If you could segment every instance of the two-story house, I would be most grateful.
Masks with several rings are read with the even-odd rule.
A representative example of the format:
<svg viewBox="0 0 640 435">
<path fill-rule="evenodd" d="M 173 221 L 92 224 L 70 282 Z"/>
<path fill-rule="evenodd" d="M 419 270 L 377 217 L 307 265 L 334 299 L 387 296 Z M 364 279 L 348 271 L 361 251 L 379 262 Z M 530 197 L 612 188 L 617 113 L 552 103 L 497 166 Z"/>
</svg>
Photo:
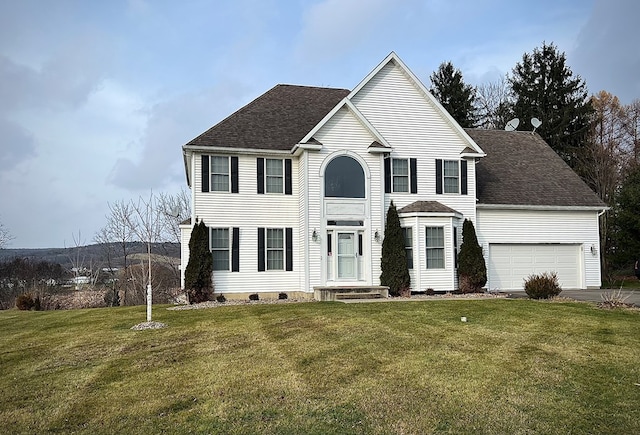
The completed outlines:
<svg viewBox="0 0 640 435">
<path fill-rule="evenodd" d="M 462 242 L 463 219 L 472 220 L 485 256 L 491 290 L 522 290 L 523 279 L 533 272 L 556 271 L 564 288 L 596 288 L 601 285 L 598 216 L 606 207 L 538 135 L 532 132 L 473 130 L 462 129 L 395 53 L 391 53 L 352 90 L 284 85 L 278 85 L 183 146 L 187 182 L 192 192 L 192 220 L 182 226 L 182 271 L 187 267 L 189 234 L 196 219 L 203 220 L 210 230 L 210 246 L 214 262 L 213 279 L 216 293 L 228 295 L 267 292 L 313 294 L 315 287 L 379 286 L 381 250 L 387 210 L 392 200 L 397 207 L 404 231 L 413 290 L 454 291 L 457 287 L 456 256 Z"/>
</svg>

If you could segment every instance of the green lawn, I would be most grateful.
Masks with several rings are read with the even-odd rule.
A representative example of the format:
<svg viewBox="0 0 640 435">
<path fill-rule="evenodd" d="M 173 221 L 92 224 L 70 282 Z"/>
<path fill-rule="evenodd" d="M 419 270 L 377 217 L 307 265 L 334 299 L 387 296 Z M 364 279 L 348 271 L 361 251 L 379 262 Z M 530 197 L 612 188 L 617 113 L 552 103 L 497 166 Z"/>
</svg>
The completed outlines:
<svg viewBox="0 0 640 435">
<path fill-rule="evenodd" d="M 237 306 L 177 312 L 154 306 L 154 319 L 169 326 L 159 330 L 131 331 L 130 327 L 145 320 L 144 307 L 47 312 L 0 311 L 0 433 L 288 433 L 293 434 L 406 433 L 486 433 L 490 434 L 545 433 L 640 433 L 640 311 L 604 311 L 585 303 L 558 303 L 498 299 L 356 304 L 325 303 Z"/>
</svg>

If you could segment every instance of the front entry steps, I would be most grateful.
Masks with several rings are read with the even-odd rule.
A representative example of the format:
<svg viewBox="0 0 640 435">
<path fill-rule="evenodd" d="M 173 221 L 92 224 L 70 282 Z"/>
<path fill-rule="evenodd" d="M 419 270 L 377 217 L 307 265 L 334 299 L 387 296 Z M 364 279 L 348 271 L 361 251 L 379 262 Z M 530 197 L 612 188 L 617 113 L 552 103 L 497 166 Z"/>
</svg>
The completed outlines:
<svg viewBox="0 0 640 435">
<path fill-rule="evenodd" d="M 333 301 L 371 299 L 377 299 L 388 298 L 389 296 L 388 292 L 389 288 L 386 286 L 323 286 L 319 287 L 314 287 L 314 298 L 318 301 Z"/>
</svg>

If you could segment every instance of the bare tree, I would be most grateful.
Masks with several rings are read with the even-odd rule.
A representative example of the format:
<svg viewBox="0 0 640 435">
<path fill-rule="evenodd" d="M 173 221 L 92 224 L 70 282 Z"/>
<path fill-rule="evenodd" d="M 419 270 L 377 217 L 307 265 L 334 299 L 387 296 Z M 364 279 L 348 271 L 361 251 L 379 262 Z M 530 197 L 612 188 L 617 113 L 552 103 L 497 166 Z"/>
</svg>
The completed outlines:
<svg viewBox="0 0 640 435">
<path fill-rule="evenodd" d="M 137 202 L 131 201 L 131 206 L 134 210 L 130 220 L 130 226 L 139 240 L 147 244 L 148 266 L 148 274 L 146 278 L 147 300 L 147 322 L 151 322 L 152 312 L 152 255 L 151 251 L 152 245 L 161 240 L 162 230 L 162 214 L 158 205 L 158 199 L 151 190 L 148 200 L 140 196 Z"/>
<path fill-rule="evenodd" d="M 73 247 L 69 251 L 68 257 L 71 263 L 74 286 L 75 290 L 79 290 L 83 284 L 87 284 L 84 281 L 87 274 L 85 248 L 85 244 L 79 229 L 77 234 L 73 233 L 72 235 Z M 66 249 L 66 242 L 65 247 Z"/>
<path fill-rule="evenodd" d="M 623 179 L 623 171 L 628 150 L 628 139 L 625 127 L 626 113 L 618 98 L 605 91 L 601 91 L 592 97 L 591 103 L 595 111 L 588 140 L 579 156 L 577 169 L 584 181 L 589 185 L 605 204 L 613 207 L 618 189 Z M 608 213 L 604 213 L 600 218 L 600 238 L 601 254 L 601 267 L 606 277 L 609 271 L 607 258 L 613 247 L 611 237 L 611 230 L 612 222 Z"/>
<path fill-rule="evenodd" d="M 4 223 L 0 222 L 0 249 L 4 249 L 9 242 L 14 239 L 14 238 L 8 230 L 3 224 Z"/>
<path fill-rule="evenodd" d="M 109 213 L 106 217 L 107 221 L 106 225 L 95 235 L 95 241 L 103 246 L 106 251 L 107 264 L 112 274 L 115 269 L 117 264 L 121 264 L 124 274 L 120 274 L 120 278 L 128 276 L 127 270 L 130 266 L 129 261 L 129 257 L 131 249 L 131 243 L 134 239 L 136 234 L 132 225 L 137 225 L 137 221 L 134 218 L 134 210 L 133 203 L 120 200 L 108 205 L 109 209 Z M 112 289 L 111 305 L 117 305 L 118 300 L 126 301 L 127 286 L 122 284 L 122 280 L 113 279 L 111 283 Z M 121 262 L 116 259 L 121 256 Z"/>
<path fill-rule="evenodd" d="M 478 120 L 477 124 L 480 128 L 487 129 L 503 129 L 506 124 L 512 116 L 511 107 L 513 103 L 509 83 L 506 76 L 502 76 L 496 81 L 483 84 L 476 88 L 476 96 L 477 114 Z"/>
<path fill-rule="evenodd" d="M 191 216 L 190 193 L 184 188 L 174 195 L 163 193 L 158 194 L 158 206 L 162 223 L 162 240 L 174 243 L 180 243 L 180 231 L 179 227 L 180 223 Z"/>
<path fill-rule="evenodd" d="M 625 107 L 625 130 L 628 142 L 628 158 L 626 162 L 626 169 L 631 169 L 640 165 L 640 99 L 636 99 L 630 104 Z"/>
</svg>

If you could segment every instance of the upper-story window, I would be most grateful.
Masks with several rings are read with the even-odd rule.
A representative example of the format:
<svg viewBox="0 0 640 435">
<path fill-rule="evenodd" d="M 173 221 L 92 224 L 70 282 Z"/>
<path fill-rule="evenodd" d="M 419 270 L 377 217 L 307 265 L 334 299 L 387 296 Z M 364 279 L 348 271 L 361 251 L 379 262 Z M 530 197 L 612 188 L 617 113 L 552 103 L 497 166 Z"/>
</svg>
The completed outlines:
<svg viewBox="0 0 640 435">
<path fill-rule="evenodd" d="M 238 193 L 238 156 L 220 156 L 203 154 L 201 157 L 201 192 L 225 192 Z"/>
<path fill-rule="evenodd" d="M 257 194 L 272 193 L 276 193 L 292 195 L 292 159 L 261 158 L 257 158 Z"/>
<path fill-rule="evenodd" d="M 468 162 L 465 160 L 446 160 L 436 159 L 436 194 L 457 194 L 468 195 L 468 183 L 467 176 Z"/>
<path fill-rule="evenodd" d="M 324 175 L 325 189 L 325 197 L 358 198 L 365 198 L 365 178 L 364 171 L 360 163 L 350 156 L 343 155 L 335 158 L 327 165 Z"/>
<path fill-rule="evenodd" d="M 401 159 L 403 158 L 385 158 L 384 163 L 385 193 L 417 193 L 417 160 L 414 158 Z"/>
<path fill-rule="evenodd" d="M 392 176 L 393 192 L 409 192 L 409 164 L 408 159 L 392 159 Z"/>
<path fill-rule="evenodd" d="M 229 157 L 225 156 L 211 156 L 211 191 L 216 191 L 229 192 L 229 178 L 230 173 L 229 162 Z"/>
<path fill-rule="evenodd" d="M 265 159 L 265 166 L 266 190 L 267 193 L 283 193 L 284 180 L 283 159 Z"/>
<path fill-rule="evenodd" d="M 459 193 L 459 162 L 457 161 L 444 160 L 443 163 L 444 190 L 444 193 Z"/>
</svg>

